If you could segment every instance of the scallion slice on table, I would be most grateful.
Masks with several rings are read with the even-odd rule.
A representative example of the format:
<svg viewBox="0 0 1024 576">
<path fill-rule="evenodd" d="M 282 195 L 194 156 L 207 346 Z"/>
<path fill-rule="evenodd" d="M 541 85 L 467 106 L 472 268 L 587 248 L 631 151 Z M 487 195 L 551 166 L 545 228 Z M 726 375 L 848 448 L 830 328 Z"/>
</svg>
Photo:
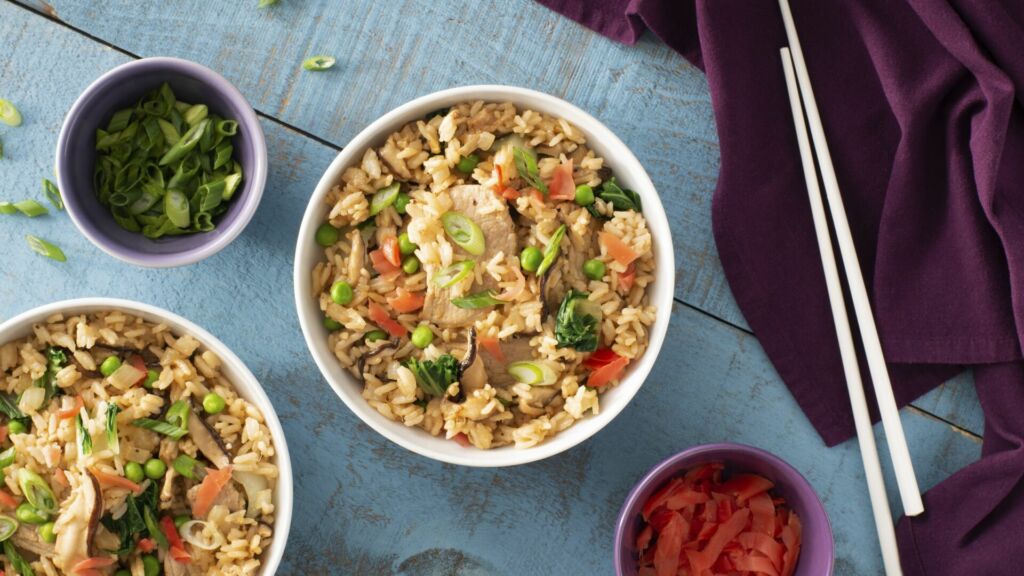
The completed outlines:
<svg viewBox="0 0 1024 576">
<path fill-rule="evenodd" d="M 259 0 L 258 7 L 258 8 L 262 8 L 276 4 L 279 0 Z"/>
<path fill-rule="evenodd" d="M 0 201 L 0 214 L 4 215 L 8 215 L 17 213 L 17 208 L 12 203 L 4 201 Z"/>
<path fill-rule="evenodd" d="M 19 126 L 22 122 L 22 116 L 16 107 L 8 100 L 0 98 L 0 121 L 12 127 Z"/>
<path fill-rule="evenodd" d="M 442 215 L 441 220 L 446 233 L 457 245 L 471 255 L 480 256 L 485 252 L 486 246 L 485 238 L 482 229 L 472 220 L 461 212 L 449 211 Z"/>
<path fill-rule="evenodd" d="M 335 64 L 336 60 L 334 57 L 323 55 L 316 55 L 318 56 L 313 56 L 303 61 L 302 65 L 304 69 L 311 71 L 323 71 L 329 69 Z"/>
<path fill-rule="evenodd" d="M 20 201 L 16 202 L 12 205 L 19 211 L 29 217 L 35 217 L 49 213 L 45 206 L 34 200 L 30 199 Z"/>
<path fill-rule="evenodd" d="M 55 184 L 46 178 L 43 178 L 42 183 L 44 194 L 53 206 L 58 210 L 64 210 L 64 204 L 59 190 Z"/>
<path fill-rule="evenodd" d="M 26 235 L 26 239 L 31 249 L 40 254 L 54 260 L 61 262 L 66 262 L 66 256 L 60 248 L 43 239 L 30 235 Z"/>
</svg>

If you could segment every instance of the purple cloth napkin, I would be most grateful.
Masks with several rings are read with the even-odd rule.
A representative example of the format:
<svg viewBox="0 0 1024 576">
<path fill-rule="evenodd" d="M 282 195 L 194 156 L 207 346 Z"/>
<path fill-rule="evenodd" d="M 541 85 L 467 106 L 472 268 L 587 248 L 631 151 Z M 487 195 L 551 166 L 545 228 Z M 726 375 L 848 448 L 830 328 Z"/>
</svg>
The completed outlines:
<svg viewBox="0 0 1024 576">
<path fill-rule="evenodd" d="M 790 0 L 829 144 L 898 400 L 902 405 L 971 365 L 987 420 L 983 458 L 926 494 L 927 515 L 900 523 L 901 550 L 906 574 L 1024 574 L 1024 366 L 1021 362 L 1024 337 L 1024 126 L 1021 95 L 1024 91 L 1024 2 L 1007 0 L 862 0 L 855 2 Z M 727 278 L 745 316 L 786 385 L 829 446 L 852 436 L 854 429 L 809 210 L 778 51 L 787 42 L 776 0 L 539 0 L 543 4 L 617 40 L 633 44 L 647 28 L 707 73 L 721 145 L 721 172 L 713 203 L 713 232 Z"/>
</svg>

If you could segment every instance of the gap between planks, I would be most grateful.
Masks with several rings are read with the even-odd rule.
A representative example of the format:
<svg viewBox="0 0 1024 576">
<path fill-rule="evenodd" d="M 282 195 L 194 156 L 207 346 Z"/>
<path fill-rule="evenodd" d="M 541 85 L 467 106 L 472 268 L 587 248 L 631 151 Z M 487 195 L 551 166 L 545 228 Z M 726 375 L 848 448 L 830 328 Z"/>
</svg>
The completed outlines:
<svg viewBox="0 0 1024 576">
<path fill-rule="evenodd" d="M 53 9 L 47 10 L 23 4 L 15 0 L 6 0 L 10 4 L 64 27 L 95 42 L 136 60 L 141 59 L 141 56 L 94 35 L 82 29 L 61 20 Z M 283 121 L 254 107 L 254 111 L 260 117 L 336 151 L 341 151 L 343 147 L 291 124 Z M 982 442 L 982 437 L 942 417 L 911 403 L 907 405 L 908 409 L 924 417 L 932 419 L 947 425 L 956 432 L 975 442 Z M 731 328 L 756 337 L 753 331 L 687 302 L 673 295 L 674 302 L 691 309 L 709 318 L 717 321 Z M 42 5 L 48 7 L 46 3 Z"/>
</svg>

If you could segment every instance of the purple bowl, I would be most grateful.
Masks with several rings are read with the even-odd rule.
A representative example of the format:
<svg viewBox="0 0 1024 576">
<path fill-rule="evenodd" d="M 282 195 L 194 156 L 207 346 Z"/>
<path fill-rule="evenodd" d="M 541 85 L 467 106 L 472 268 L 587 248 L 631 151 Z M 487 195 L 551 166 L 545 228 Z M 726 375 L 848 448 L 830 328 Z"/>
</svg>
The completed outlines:
<svg viewBox="0 0 1024 576">
<path fill-rule="evenodd" d="M 267 173 L 267 157 L 264 136 L 255 112 L 238 90 L 219 74 L 197 63 L 175 58 L 160 57 L 142 59 L 118 66 L 94 81 L 78 98 L 66 116 L 58 140 L 56 152 L 56 177 L 68 212 L 76 226 L 93 244 L 112 256 L 140 266 L 157 268 L 178 266 L 196 262 L 216 253 L 238 236 L 254 215 L 263 192 Z M 242 185 L 230 202 L 228 210 L 215 220 L 215 229 L 209 232 L 153 239 L 120 228 L 109 210 L 97 200 L 93 185 L 93 174 L 96 156 L 95 135 L 97 128 L 104 127 L 116 110 L 132 106 L 148 92 L 166 81 L 181 101 L 206 104 L 212 112 L 237 121 L 240 129 L 233 140 L 235 158 L 242 166 L 244 176 Z"/>
<path fill-rule="evenodd" d="M 683 451 L 661 462 L 645 475 L 629 494 L 619 514 L 615 535 L 615 563 L 617 576 L 636 576 L 638 572 L 635 543 L 640 525 L 640 511 L 645 501 L 668 480 L 700 464 L 717 461 L 724 462 L 728 471 L 757 473 L 775 482 L 774 493 L 784 498 L 801 519 L 803 530 L 802 545 L 795 576 L 831 576 L 833 572 L 834 544 L 830 523 L 824 508 L 810 484 L 796 469 L 776 456 L 758 448 L 740 444 L 723 443 L 697 446 Z"/>
</svg>

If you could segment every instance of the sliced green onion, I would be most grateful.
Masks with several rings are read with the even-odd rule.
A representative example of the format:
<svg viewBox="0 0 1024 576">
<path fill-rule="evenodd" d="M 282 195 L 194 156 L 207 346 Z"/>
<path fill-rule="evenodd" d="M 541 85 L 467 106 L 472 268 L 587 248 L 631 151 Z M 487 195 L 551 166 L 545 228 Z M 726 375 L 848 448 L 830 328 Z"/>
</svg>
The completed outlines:
<svg viewBox="0 0 1024 576">
<path fill-rule="evenodd" d="M 195 480 L 197 476 L 196 475 L 195 470 L 198 463 L 197 460 L 185 454 L 181 454 L 176 457 L 171 466 L 181 475 L 191 480 Z"/>
<path fill-rule="evenodd" d="M 14 571 L 20 576 L 35 576 L 34 571 L 29 563 L 23 558 L 10 540 L 7 540 L 2 543 L 3 547 L 3 551 Z"/>
<path fill-rule="evenodd" d="M 476 293 L 461 297 L 452 298 L 451 302 L 454 306 L 465 309 L 478 309 L 487 308 L 495 305 L 504 304 L 505 302 L 494 297 L 494 290 L 486 290 L 481 292 Z"/>
<path fill-rule="evenodd" d="M 0 515 L 0 542 L 3 542 L 7 540 L 18 530 L 19 522 L 15 519 L 5 515 Z"/>
<path fill-rule="evenodd" d="M 514 378 L 517 382 L 527 384 L 531 386 L 548 386 L 554 384 L 557 380 L 558 374 L 550 362 L 544 361 L 520 361 L 511 363 L 507 367 L 507 373 Z"/>
<path fill-rule="evenodd" d="M 40 238 L 30 235 L 26 235 L 26 239 L 31 249 L 36 252 L 51 259 L 61 262 L 66 262 L 66 256 L 60 248 Z"/>
<path fill-rule="evenodd" d="M 54 183 L 43 177 L 42 184 L 44 193 L 52 205 L 58 210 L 64 210 L 64 205 L 60 191 Z"/>
<path fill-rule="evenodd" d="M 449 211 L 442 215 L 441 220 L 447 235 L 460 247 L 471 255 L 480 256 L 485 252 L 486 246 L 485 238 L 482 229 L 468 217 L 459 212 Z"/>
<path fill-rule="evenodd" d="M 45 206 L 34 200 L 30 199 L 25 200 L 19 201 L 14 203 L 14 207 L 28 217 L 35 217 L 49 213 Z"/>
<path fill-rule="evenodd" d="M 184 430 L 188 429 L 189 418 L 191 410 L 188 402 L 184 400 L 178 400 L 171 405 L 166 412 L 165 419 L 167 422 Z"/>
<path fill-rule="evenodd" d="M 548 189 L 546 185 L 539 176 L 539 169 L 537 164 L 536 157 L 532 152 L 517 146 L 513 146 L 513 155 L 514 163 L 517 169 L 518 175 L 547 197 Z"/>
<path fill-rule="evenodd" d="M 0 98 L 0 121 L 10 126 L 19 126 L 22 122 L 22 116 L 15 106 L 8 100 Z"/>
<path fill-rule="evenodd" d="M 7 215 L 14 214 L 18 211 L 16 207 L 12 203 L 4 201 L 0 201 L 0 214 Z"/>
<path fill-rule="evenodd" d="M 400 183 L 396 182 L 388 186 L 377 191 L 373 196 L 371 200 L 369 213 L 371 217 L 378 214 L 386 208 L 394 204 L 399 195 Z"/>
<path fill-rule="evenodd" d="M 193 126 L 197 124 L 208 117 L 208 109 L 206 105 L 200 104 L 195 104 L 183 113 L 183 119 L 189 126 Z"/>
<path fill-rule="evenodd" d="M 181 136 L 177 128 L 170 122 L 162 118 L 157 118 L 157 124 L 163 134 L 165 142 L 176 142 L 180 140 Z"/>
<path fill-rule="evenodd" d="M 475 266 L 474 261 L 462 261 L 453 264 L 447 268 L 443 269 L 434 275 L 433 281 L 439 288 L 449 288 L 465 278 L 471 273 Z"/>
<path fill-rule="evenodd" d="M 58 503 L 48 483 L 38 474 L 26 468 L 22 468 L 18 470 L 17 478 L 19 487 L 29 504 L 38 511 L 47 515 L 51 515 L 57 512 L 58 508 Z"/>
<path fill-rule="evenodd" d="M 173 163 L 183 158 L 196 147 L 206 128 L 209 123 L 209 119 L 203 119 L 197 124 L 189 129 L 178 142 L 173 145 L 160 159 L 159 164 L 163 166 Z"/>
<path fill-rule="evenodd" d="M 153 431 L 169 437 L 175 440 L 180 440 L 187 433 L 187 429 L 182 429 L 170 423 L 163 421 L 146 418 L 141 418 L 133 421 L 132 424 L 138 427 Z"/>
<path fill-rule="evenodd" d="M 323 55 L 316 55 L 318 56 L 313 56 L 303 61 L 302 65 L 304 69 L 311 71 L 321 71 L 329 69 L 334 65 L 336 61 L 334 57 Z"/>
<path fill-rule="evenodd" d="M 258 7 L 258 8 L 262 8 L 276 4 L 279 0 L 259 0 Z"/>
<path fill-rule="evenodd" d="M 179 228 L 184 228 L 190 225 L 189 203 L 188 199 L 182 191 L 178 190 L 168 190 L 164 198 L 164 211 L 170 222 Z"/>
<path fill-rule="evenodd" d="M 565 235 L 567 227 L 564 223 L 558 228 L 549 241 L 544 251 L 544 256 L 537 271 L 537 276 L 542 276 L 550 269 L 560 252 L 560 245 L 562 240 Z"/>
<path fill-rule="evenodd" d="M 7 467 L 14 463 L 16 455 L 16 450 L 14 446 L 11 447 L 1 452 L 0 453 L 0 470 Z"/>
</svg>

